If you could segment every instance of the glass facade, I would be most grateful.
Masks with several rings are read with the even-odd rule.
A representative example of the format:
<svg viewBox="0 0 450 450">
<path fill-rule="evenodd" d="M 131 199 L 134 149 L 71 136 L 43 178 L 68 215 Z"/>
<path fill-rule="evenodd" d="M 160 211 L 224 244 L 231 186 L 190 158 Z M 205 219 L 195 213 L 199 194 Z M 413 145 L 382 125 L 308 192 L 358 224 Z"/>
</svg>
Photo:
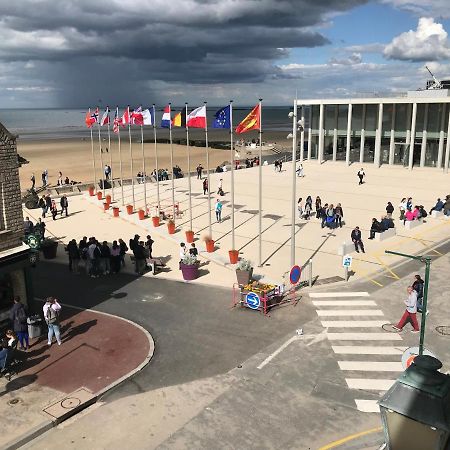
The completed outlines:
<svg viewBox="0 0 450 450">
<path fill-rule="evenodd" d="M 375 156 L 379 153 L 379 164 L 393 164 L 416 167 L 420 166 L 433 167 L 444 166 L 445 152 L 450 106 L 447 101 L 440 101 L 436 98 L 430 103 L 419 98 L 411 97 L 402 102 L 394 102 L 390 99 L 377 99 L 378 102 L 352 104 L 352 109 L 349 157 L 349 163 L 370 163 L 375 162 Z M 349 103 L 327 104 L 324 100 L 323 107 L 323 121 L 322 128 L 323 138 L 322 149 L 319 149 L 319 119 L 320 107 L 317 103 L 307 107 L 311 109 L 311 131 L 310 158 L 317 159 L 321 154 L 323 160 L 338 160 L 345 161 L 347 157 L 347 132 Z M 414 103 L 416 103 L 416 116 L 414 138 L 414 144 L 411 149 L 412 116 Z M 378 131 L 379 108 L 380 102 L 383 106 L 381 128 Z M 413 155 L 410 161 L 409 155 L 412 150 Z"/>
</svg>

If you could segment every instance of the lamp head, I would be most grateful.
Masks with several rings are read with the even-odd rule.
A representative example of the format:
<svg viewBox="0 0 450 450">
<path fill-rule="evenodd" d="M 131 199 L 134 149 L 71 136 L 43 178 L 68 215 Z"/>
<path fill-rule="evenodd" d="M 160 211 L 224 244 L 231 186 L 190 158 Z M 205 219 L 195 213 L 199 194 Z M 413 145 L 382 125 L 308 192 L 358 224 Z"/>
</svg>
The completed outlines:
<svg viewBox="0 0 450 450">
<path fill-rule="evenodd" d="M 291 118 L 295 115 L 294 114 L 291 110 L 291 112 L 289 112 L 288 117 Z"/>
<path fill-rule="evenodd" d="M 287 139 L 292 139 L 293 138 L 293 134 L 291 133 L 289 133 L 287 137 Z"/>
</svg>

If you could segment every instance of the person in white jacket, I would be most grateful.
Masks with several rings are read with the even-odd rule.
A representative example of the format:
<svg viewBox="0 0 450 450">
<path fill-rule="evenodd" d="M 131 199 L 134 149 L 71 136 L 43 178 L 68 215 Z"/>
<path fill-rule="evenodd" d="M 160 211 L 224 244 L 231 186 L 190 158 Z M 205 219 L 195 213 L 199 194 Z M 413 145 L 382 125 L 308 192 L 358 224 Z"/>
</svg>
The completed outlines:
<svg viewBox="0 0 450 450">
<path fill-rule="evenodd" d="M 48 328 L 48 345 L 51 346 L 53 337 L 54 334 L 58 344 L 61 345 L 60 329 L 59 324 L 59 315 L 61 310 L 61 306 L 56 299 L 52 297 L 48 297 L 43 307 L 44 318 L 47 324 Z"/>
<path fill-rule="evenodd" d="M 418 322 L 416 317 L 417 309 L 417 293 L 412 286 L 408 286 L 407 290 L 408 296 L 404 302 L 406 306 L 406 309 L 402 317 L 397 325 L 393 327 L 396 331 L 402 331 L 403 328 L 408 321 L 412 324 L 413 328 L 413 332 L 419 332 L 419 327 Z"/>
</svg>

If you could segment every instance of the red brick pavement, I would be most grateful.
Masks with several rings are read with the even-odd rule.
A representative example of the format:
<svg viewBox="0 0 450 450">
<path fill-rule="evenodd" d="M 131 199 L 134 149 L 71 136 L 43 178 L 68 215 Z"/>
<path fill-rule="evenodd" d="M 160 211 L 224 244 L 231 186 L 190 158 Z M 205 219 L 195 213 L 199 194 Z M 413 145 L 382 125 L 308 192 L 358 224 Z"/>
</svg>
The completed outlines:
<svg viewBox="0 0 450 450">
<path fill-rule="evenodd" d="M 150 344 L 147 336 L 141 329 L 126 321 L 89 310 L 81 311 L 64 305 L 61 313 L 62 345 L 58 346 L 55 341 L 50 348 L 47 344 L 47 328 L 44 322 L 43 335 L 38 339 L 34 339 L 23 369 L 18 376 L 30 375 L 36 377 L 35 383 L 61 391 L 65 393 L 70 393 L 83 386 L 96 393 L 139 366 L 148 356 Z"/>
</svg>

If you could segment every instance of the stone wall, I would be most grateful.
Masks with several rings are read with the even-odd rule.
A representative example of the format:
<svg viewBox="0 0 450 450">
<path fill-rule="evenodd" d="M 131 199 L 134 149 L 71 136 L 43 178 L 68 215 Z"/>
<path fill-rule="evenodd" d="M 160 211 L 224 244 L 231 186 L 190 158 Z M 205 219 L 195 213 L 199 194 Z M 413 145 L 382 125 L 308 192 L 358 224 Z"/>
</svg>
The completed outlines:
<svg viewBox="0 0 450 450">
<path fill-rule="evenodd" d="M 19 173 L 19 169 L 17 153 L 16 139 L 0 122 L 0 213 L 2 216 L 0 223 L 0 252 L 20 246 L 23 236 L 23 219 Z"/>
</svg>

